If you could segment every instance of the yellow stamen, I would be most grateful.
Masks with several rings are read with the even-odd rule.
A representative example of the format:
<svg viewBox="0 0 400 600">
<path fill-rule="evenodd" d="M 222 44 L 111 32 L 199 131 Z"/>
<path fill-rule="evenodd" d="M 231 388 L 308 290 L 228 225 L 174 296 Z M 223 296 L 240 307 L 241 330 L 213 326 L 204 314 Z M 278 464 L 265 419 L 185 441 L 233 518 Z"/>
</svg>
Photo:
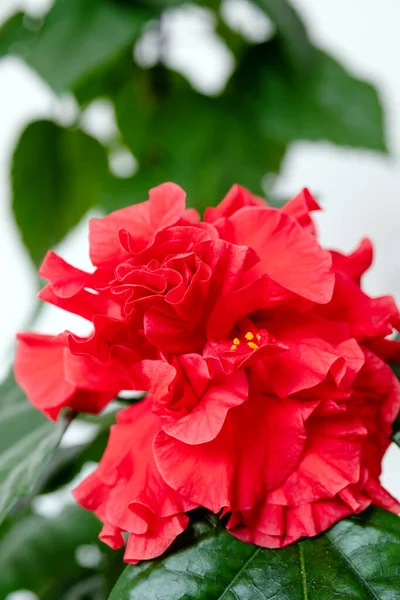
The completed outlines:
<svg viewBox="0 0 400 600">
<path fill-rule="evenodd" d="M 237 346 L 240 344 L 240 340 L 238 338 L 234 338 L 233 340 L 233 344 Z"/>
<path fill-rule="evenodd" d="M 250 331 L 245 334 L 245 339 L 249 341 L 253 340 L 254 338 L 254 334 Z"/>
<path fill-rule="evenodd" d="M 237 345 L 233 344 L 230 349 L 230 350 L 234 351 L 237 350 Z"/>
<path fill-rule="evenodd" d="M 256 337 L 259 342 L 261 339 L 261 335 L 259 334 L 257 334 Z"/>
<path fill-rule="evenodd" d="M 248 341 L 247 346 L 253 350 L 255 350 L 259 348 L 259 346 L 253 342 L 249 342 Z"/>
</svg>

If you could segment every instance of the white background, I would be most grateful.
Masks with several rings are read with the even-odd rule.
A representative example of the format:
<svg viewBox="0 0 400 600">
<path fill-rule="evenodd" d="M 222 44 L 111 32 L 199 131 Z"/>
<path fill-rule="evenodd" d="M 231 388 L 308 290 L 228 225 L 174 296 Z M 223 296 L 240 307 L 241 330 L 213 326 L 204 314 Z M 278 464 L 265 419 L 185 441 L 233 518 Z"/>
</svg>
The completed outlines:
<svg viewBox="0 0 400 600">
<path fill-rule="evenodd" d="M 400 44 L 398 33 L 400 18 L 400 3 L 396 0 L 334 0 L 295 0 L 295 4 L 307 25 L 314 42 L 334 55 L 353 73 L 376 84 L 386 109 L 387 127 L 390 156 L 384 156 L 368 151 L 339 148 L 327 143 L 296 143 L 288 153 L 277 186 L 277 192 L 288 195 L 306 185 L 319 197 L 326 211 L 318 217 L 322 243 L 349 251 L 364 236 L 370 237 L 376 245 L 376 260 L 365 280 L 366 291 L 374 295 L 391 293 L 400 301 L 400 72 L 399 64 Z M 0 296 L 0 373 L 6 369 L 14 334 L 25 322 L 32 307 L 34 288 L 30 264 L 11 216 L 9 172 L 11 152 L 25 124 L 35 118 L 48 116 L 65 117 L 65 110 L 72 110 L 68 100 L 60 103 L 45 84 L 17 58 L 0 59 L 0 280 L 2 284 Z M 169 23 L 174 39 L 168 50 L 168 63 L 186 73 L 199 88 L 206 92 L 215 92 L 232 67 L 231 57 L 212 33 L 212 26 L 206 13 L 183 9 L 171 13 Z M 244 0 L 230 0 L 224 4 L 228 17 L 255 37 L 264 35 L 270 26 L 248 8 Z M 86 223 L 82 223 L 62 246 L 63 256 L 79 265 L 87 264 Z M 55 309 L 46 310 L 37 327 L 48 332 L 71 328 L 77 331 L 82 327 L 78 320 Z M 386 456 L 383 481 L 389 490 L 400 500 L 399 451 L 393 447 Z M 37 13 L 49 5 L 50 0 L 0 0 L 0 21 L 22 7 Z M 112 115 L 102 107 L 93 113 L 94 128 L 113 128 Z"/>
</svg>

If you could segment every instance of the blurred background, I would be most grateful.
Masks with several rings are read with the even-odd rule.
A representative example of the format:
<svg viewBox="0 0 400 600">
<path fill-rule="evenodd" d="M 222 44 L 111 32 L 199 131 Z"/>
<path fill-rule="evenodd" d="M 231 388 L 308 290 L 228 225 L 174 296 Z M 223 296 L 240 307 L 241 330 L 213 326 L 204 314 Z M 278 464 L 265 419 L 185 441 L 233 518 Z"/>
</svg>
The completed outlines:
<svg viewBox="0 0 400 600">
<path fill-rule="evenodd" d="M 400 71 L 398 67 L 400 6 L 396 0 L 367 1 L 325 0 L 199 0 L 196 4 L 174 0 L 0 0 L 0 274 L 3 285 L 0 300 L 0 375 L 5 375 L 11 362 L 14 333 L 31 322 L 33 329 L 53 333 L 68 328 L 79 334 L 88 326 L 78 318 L 52 307 L 44 307 L 34 320 L 36 291 L 40 285 L 35 271 L 48 247 L 56 247 L 63 257 L 80 267 L 89 267 L 87 243 L 87 219 L 147 198 L 147 190 L 165 180 L 174 180 L 188 191 L 188 204 L 199 209 L 219 201 L 235 181 L 277 204 L 307 185 L 325 209 L 317 217 L 322 244 L 349 252 L 364 235 L 371 238 L 376 246 L 375 264 L 365 278 L 366 291 L 373 295 L 392 293 L 400 303 Z M 400 499 L 399 449 L 392 446 L 385 459 L 383 480 L 387 488 Z M 70 497 L 66 491 L 37 503 L 35 511 L 56 514 Z M 75 426 L 64 444 L 74 445 L 80 434 Z M 96 598 L 75 593 L 71 598 Z"/>
</svg>

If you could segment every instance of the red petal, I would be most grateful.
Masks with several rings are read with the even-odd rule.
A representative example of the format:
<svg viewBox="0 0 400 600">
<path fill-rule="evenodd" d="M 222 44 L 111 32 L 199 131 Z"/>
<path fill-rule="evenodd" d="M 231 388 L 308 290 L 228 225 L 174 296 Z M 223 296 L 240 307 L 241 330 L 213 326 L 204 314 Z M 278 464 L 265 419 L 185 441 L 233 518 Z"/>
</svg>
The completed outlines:
<svg viewBox="0 0 400 600">
<path fill-rule="evenodd" d="M 99 412 L 114 396 L 114 392 L 100 390 L 92 391 L 79 388 L 67 380 L 65 372 L 65 360 L 69 353 L 65 340 L 59 336 L 49 336 L 32 333 L 18 334 L 18 343 L 15 364 L 15 375 L 17 381 L 28 397 L 32 404 L 52 420 L 56 420 L 61 409 L 65 407 L 88 412 Z"/>
<path fill-rule="evenodd" d="M 206 222 L 213 223 L 221 217 L 229 217 L 241 208 L 248 206 L 266 206 L 266 202 L 261 198 L 254 195 L 247 189 L 235 183 L 224 198 L 217 207 L 208 207 L 205 211 L 204 219 Z"/>
<path fill-rule="evenodd" d="M 184 215 L 186 194 L 180 187 L 172 183 L 165 183 L 149 191 L 149 201 L 118 210 L 101 219 L 91 219 L 90 224 L 90 256 L 94 265 L 102 265 L 112 262 L 118 262 L 126 258 L 126 254 L 120 244 L 119 235 L 120 230 L 126 230 L 134 241 L 136 251 L 144 249 L 152 240 L 157 231 L 163 228 L 174 224 Z"/>
<path fill-rule="evenodd" d="M 55 253 L 50 250 L 46 255 L 39 270 L 39 275 L 50 282 L 53 290 L 58 296 L 65 298 L 71 297 L 80 291 L 86 285 L 88 285 L 88 281 L 91 276 L 91 274 L 76 268 L 70 265 Z"/>
<path fill-rule="evenodd" d="M 265 548 L 280 548 L 292 543 L 303 537 L 314 536 L 324 531 L 341 519 L 352 514 L 352 510 L 342 501 L 338 497 L 296 507 L 277 507 L 273 505 L 267 504 L 260 508 L 237 515 L 233 515 L 227 527 L 234 536 L 248 543 L 254 543 Z M 370 503 L 365 499 L 359 510 L 364 510 Z"/>
<path fill-rule="evenodd" d="M 66 349 L 57 336 L 48 336 L 32 333 L 22 333 L 17 335 L 18 343 L 15 364 L 15 375 L 17 383 L 22 387 L 32 404 L 50 418 L 55 421 L 62 407 L 67 406 L 70 399 L 75 391 L 75 387 L 65 379 L 64 370 L 64 353 Z"/>
<path fill-rule="evenodd" d="M 347 327 L 340 324 L 287 312 L 283 313 L 267 323 L 267 327 L 276 338 L 288 347 L 287 351 L 267 357 L 263 366 L 258 366 L 257 375 L 267 388 L 282 397 L 316 386 L 324 380 L 330 371 L 338 385 L 346 386 L 351 384 L 364 362 L 364 355 L 355 340 L 345 340 L 348 334 Z M 275 373 L 272 378 L 269 373 Z"/>
<path fill-rule="evenodd" d="M 366 270 L 371 266 L 373 258 L 373 248 L 372 243 L 368 238 L 364 238 L 354 252 L 350 253 L 348 256 L 335 251 L 331 252 L 334 270 L 342 271 L 351 278 L 359 285 L 361 277 Z"/>
<path fill-rule="evenodd" d="M 171 517 L 155 520 L 148 532 L 144 535 L 140 535 L 130 534 L 126 549 L 124 556 L 124 562 L 136 564 L 138 561 L 152 559 L 162 555 L 175 539 L 179 535 L 186 529 L 189 519 L 184 515 L 176 515 Z"/>
<path fill-rule="evenodd" d="M 191 446 L 183 443 L 161 432 L 155 437 L 154 448 L 157 465 L 164 479 L 178 492 L 214 512 L 218 512 L 223 506 L 230 506 L 234 508 L 248 508 L 265 496 L 267 492 L 277 487 L 286 479 L 296 466 L 303 451 L 306 438 L 304 422 L 317 403 L 287 399 L 281 400 L 268 396 L 259 395 L 251 398 L 240 406 L 229 411 L 224 425 L 219 435 L 212 442 Z"/>
<path fill-rule="evenodd" d="M 271 208 L 246 207 L 238 211 L 218 227 L 221 237 L 235 243 L 249 246 L 255 250 L 260 258 L 253 277 L 268 274 L 272 279 L 285 288 L 305 298 L 324 305 L 331 299 L 334 285 L 334 277 L 331 266 L 331 258 L 329 252 L 322 249 L 316 241 L 314 236 L 307 233 L 289 216 L 278 210 Z"/>
<path fill-rule="evenodd" d="M 360 477 L 361 454 L 364 440 L 367 432 L 359 419 L 352 419 L 345 415 L 318 417 L 311 416 L 307 423 L 307 447 L 296 469 L 279 489 L 272 492 L 267 499 L 269 503 L 297 506 L 329 497 L 332 497 L 349 485 L 357 483 Z"/>
<path fill-rule="evenodd" d="M 223 425 L 229 409 L 238 406 L 247 400 L 248 390 L 247 378 L 243 371 L 239 371 L 227 377 L 213 380 L 199 400 L 198 404 L 186 415 L 180 418 L 174 418 L 173 413 L 162 418 L 162 427 L 167 434 L 190 445 L 208 442 L 214 439 L 220 431 Z"/>
<path fill-rule="evenodd" d="M 322 210 L 307 188 L 304 188 L 302 191 L 289 201 L 286 205 L 282 207 L 282 211 L 297 221 L 301 226 L 305 230 L 312 235 L 316 235 L 315 226 L 310 216 L 310 212 Z"/>
</svg>

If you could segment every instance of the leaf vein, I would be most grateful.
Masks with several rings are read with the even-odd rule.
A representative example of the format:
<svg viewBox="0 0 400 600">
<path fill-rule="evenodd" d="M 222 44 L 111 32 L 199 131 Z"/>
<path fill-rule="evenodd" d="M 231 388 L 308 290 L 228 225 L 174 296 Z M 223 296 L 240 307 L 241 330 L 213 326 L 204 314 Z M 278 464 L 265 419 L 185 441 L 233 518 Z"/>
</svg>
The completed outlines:
<svg viewBox="0 0 400 600">
<path fill-rule="evenodd" d="M 261 550 L 261 547 L 257 547 L 250 557 L 249 558 L 235 576 L 227 585 L 217 600 L 223 600 L 228 592 L 230 591 L 232 587 L 235 582 L 245 570 L 252 561 Z"/>
<path fill-rule="evenodd" d="M 304 553 L 303 547 L 301 542 L 299 542 L 298 546 L 299 550 L 300 570 L 304 600 L 308 600 L 307 582 L 307 578 L 305 566 Z"/>
<path fill-rule="evenodd" d="M 341 549 L 339 546 L 335 545 L 334 541 L 330 537 L 328 532 L 324 535 L 332 547 L 340 556 L 344 560 L 360 581 L 365 590 L 369 593 L 371 598 L 374 600 L 380 600 L 377 594 L 370 585 L 366 579 L 360 572 L 353 562 L 349 558 Z"/>
</svg>

